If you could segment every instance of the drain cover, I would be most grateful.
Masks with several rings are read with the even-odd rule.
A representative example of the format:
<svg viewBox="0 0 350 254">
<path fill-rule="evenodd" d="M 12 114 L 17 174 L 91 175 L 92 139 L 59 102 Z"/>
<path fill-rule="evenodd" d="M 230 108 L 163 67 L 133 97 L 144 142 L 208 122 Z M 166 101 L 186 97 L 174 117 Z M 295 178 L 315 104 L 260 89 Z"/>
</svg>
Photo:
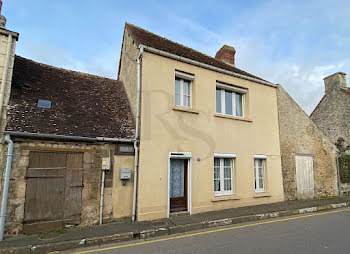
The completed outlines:
<svg viewBox="0 0 350 254">
<path fill-rule="evenodd" d="M 152 222 L 152 226 L 156 227 L 160 227 L 167 226 L 167 222 L 163 221 L 154 221 L 156 222 Z"/>
</svg>

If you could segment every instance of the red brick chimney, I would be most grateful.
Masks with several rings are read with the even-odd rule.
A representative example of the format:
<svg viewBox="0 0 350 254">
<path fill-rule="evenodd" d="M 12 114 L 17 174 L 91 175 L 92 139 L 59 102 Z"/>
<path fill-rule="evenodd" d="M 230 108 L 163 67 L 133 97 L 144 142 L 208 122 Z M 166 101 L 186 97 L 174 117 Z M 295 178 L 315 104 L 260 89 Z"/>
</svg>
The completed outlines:
<svg viewBox="0 0 350 254">
<path fill-rule="evenodd" d="M 224 62 L 228 64 L 235 65 L 235 55 L 236 51 L 235 48 L 227 45 L 223 45 L 220 50 L 216 53 L 215 57 L 216 59 Z"/>
</svg>

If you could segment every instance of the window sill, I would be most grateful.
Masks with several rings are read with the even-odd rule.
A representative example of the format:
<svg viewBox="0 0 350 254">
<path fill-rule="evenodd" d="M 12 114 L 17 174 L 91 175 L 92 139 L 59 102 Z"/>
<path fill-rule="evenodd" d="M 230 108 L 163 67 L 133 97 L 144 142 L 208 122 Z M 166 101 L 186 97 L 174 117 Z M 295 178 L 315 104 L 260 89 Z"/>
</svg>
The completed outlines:
<svg viewBox="0 0 350 254">
<path fill-rule="evenodd" d="M 214 115 L 215 117 L 226 118 L 230 119 L 243 121 L 248 122 L 252 122 L 252 120 L 247 118 L 239 117 L 231 115 L 227 115 L 218 113 L 214 113 Z"/>
<path fill-rule="evenodd" d="M 195 114 L 199 114 L 200 113 L 196 110 L 189 108 L 177 106 L 173 106 L 173 110 L 178 111 L 186 112 Z"/>
<path fill-rule="evenodd" d="M 255 193 L 253 197 L 255 198 L 270 197 L 271 195 L 271 194 L 266 192 L 263 192 L 259 193 Z"/>
<path fill-rule="evenodd" d="M 214 202 L 220 201 L 233 200 L 239 200 L 240 198 L 235 195 L 231 194 L 232 195 L 226 195 L 216 196 L 212 197 L 211 201 Z"/>
</svg>

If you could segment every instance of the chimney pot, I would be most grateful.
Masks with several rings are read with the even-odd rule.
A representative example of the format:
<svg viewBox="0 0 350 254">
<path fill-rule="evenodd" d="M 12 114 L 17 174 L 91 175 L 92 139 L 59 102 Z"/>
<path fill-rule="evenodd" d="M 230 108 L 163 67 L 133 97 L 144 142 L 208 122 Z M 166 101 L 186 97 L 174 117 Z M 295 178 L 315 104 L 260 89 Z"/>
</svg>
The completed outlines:
<svg viewBox="0 0 350 254">
<path fill-rule="evenodd" d="M 215 57 L 216 59 L 226 63 L 234 66 L 235 64 L 235 55 L 236 51 L 235 48 L 227 45 L 223 45 L 220 50 L 216 53 Z"/>
</svg>

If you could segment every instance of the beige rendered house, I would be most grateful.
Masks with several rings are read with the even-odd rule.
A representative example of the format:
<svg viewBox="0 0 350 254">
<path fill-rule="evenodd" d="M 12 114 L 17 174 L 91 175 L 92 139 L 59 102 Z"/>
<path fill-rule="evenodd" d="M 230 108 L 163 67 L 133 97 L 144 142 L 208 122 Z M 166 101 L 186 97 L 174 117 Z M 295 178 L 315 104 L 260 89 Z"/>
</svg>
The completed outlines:
<svg viewBox="0 0 350 254">
<path fill-rule="evenodd" d="M 119 79 L 124 83 L 136 123 L 136 139 L 140 139 L 136 209 L 137 220 L 150 220 L 168 217 L 174 213 L 182 212 L 191 214 L 235 207 L 275 202 L 284 200 L 280 148 L 276 85 L 234 67 L 235 48 L 223 46 L 214 58 L 151 33 L 126 22 L 119 68 Z"/>
</svg>

